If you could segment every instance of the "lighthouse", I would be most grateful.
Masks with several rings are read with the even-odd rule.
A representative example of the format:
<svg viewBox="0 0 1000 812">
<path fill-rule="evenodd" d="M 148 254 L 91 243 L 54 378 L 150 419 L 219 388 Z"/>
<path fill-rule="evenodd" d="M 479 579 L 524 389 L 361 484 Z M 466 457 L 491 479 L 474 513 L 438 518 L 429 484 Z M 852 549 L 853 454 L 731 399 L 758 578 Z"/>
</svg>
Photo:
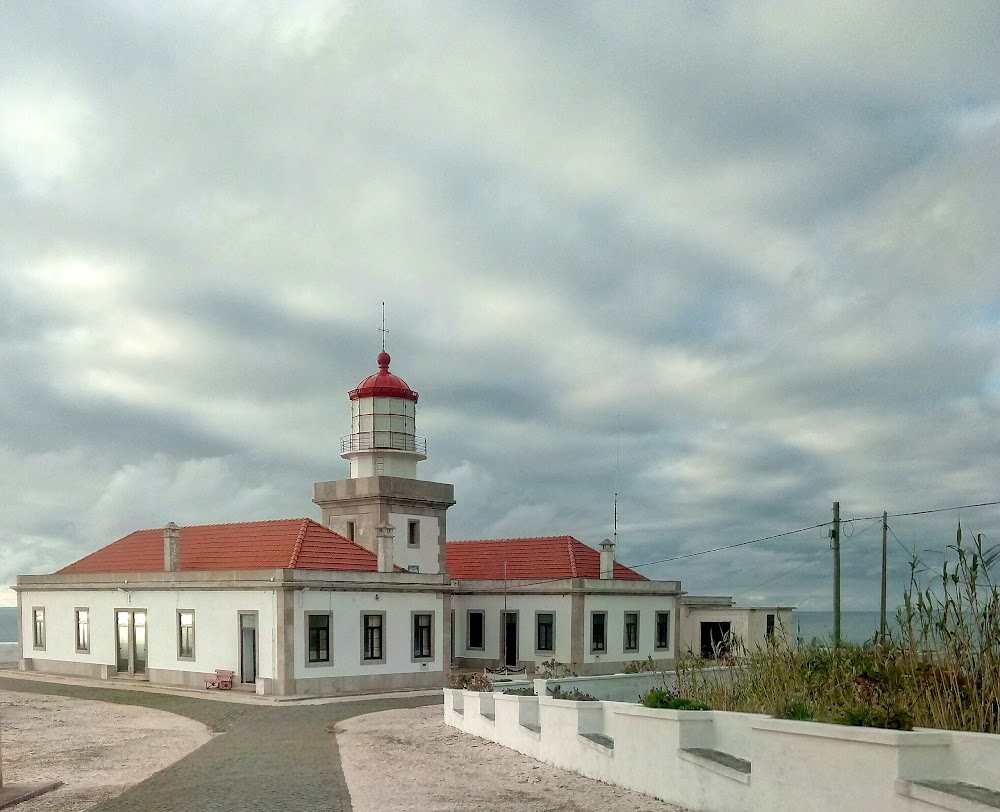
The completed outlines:
<svg viewBox="0 0 1000 812">
<path fill-rule="evenodd" d="M 365 377 L 348 395 L 350 403 L 351 431 L 340 438 L 341 457 L 350 463 L 349 478 L 315 483 L 313 501 L 323 510 L 322 524 L 379 555 L 380 559 L 412 572 L 445 573 L 446 510 L 455 503 L 453 485 L 417 479 L 417 463 L 427 459 L 427 441 L 416 433 L 416 407 L 419 394 L 389 369 L 391 358 L 384 348 L 376 358 L 378 371 Z"/>
<path fill-rule="evenodd" d="M 415 414 L 418 395 L 406 382 L 389 371 L 390 355 L 383 350 L 377 357 L 378 372 L 367 377 L 349 394 L 351 405 L 351 433 L 341 438 L 341 456 L 350 461 L 350 478 L 355 479 L 374 476 L 389 476 L 416 479 L 416 463 L 426 459 L 426 439 L 415 434 Z"/>
</svg>

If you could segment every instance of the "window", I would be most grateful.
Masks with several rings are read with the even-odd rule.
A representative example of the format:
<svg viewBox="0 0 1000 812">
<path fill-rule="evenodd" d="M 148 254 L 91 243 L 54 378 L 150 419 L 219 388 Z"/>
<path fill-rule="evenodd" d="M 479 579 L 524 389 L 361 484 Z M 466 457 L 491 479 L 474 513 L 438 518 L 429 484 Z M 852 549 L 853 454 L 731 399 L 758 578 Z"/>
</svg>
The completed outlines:
<svg viewBox="0 0 1000 812">
<path fill-rule="evenodd" d="M 419 565 L 415 564 L 409 564 L 406 568 L 408 572 L 413 573 L 419 573 Z"/>
<path fill-rule="evenodd" d="M 385 464 L 383 456 L 376 456 L 375 463 L 375 476 L 382 476 L 384 473 L 384 466 Z"/>
<path fill-rule="evenodd" d="M 33 626 L 33 645 L 35 649 L 45 649 L 45 612 L 44 608 L 32 608 Z"/>
<path fill-rule="evenodd" d="M 591 618 L 591 653 L 603 653 L 607 650 L 606 630 L 607 612 L 593 612 Z"/>
<path fill-rule="evenodd" d="M 415 547 L 419 547 L 420 525 L 419 520 L 408 520 L 408 533 L 407 540 L 408 546 Z"/>
<path fill-rule="evenodd" d="M 554 652 L 554 613 L 542 612 L 536 613 L 536 651 L 550 653 Z"/>
<path fill-rule="evenodd" d="M 384 649 L 384 613 L 365 613 L 362 617 L 362 652 L 363 662 L 385 662 Z"/>
<path fill-rule="evenodd" d="M 413 659 L 431 659 L 433 655 L 432 645 L 433 615 L 428 613 L 414 613 L 412 617 L 413 627 Z"/>
<path fill-rule="evenodd" d="M 661 650 L 670 648 L 670 611 L 661 611 L 656 613 L 655 626 L 655 648 Z"/>
<path fill-rule="evenodd" d="M 468 634 L 467 649 L 484 650 L 484 612 L 470 610 L 468 613 Z"/>
<path fill-rule="evenodd" d="M 179 610 L 177 613 L 178 635 L 178 660 L 194 660 L 195 656 L 195 641 L 194 612 L 191 610 Z"/>
<path fill-rule="evenodd" d="M 625 612 L 624 617 L 624 624 L 623 651 L 638 651 L 639 645 L 639 612 Z"/>
<path fill-rule="evenodd" d="M 75 611 L 75 618 L 76 636 L 75 649 L 77 653 L 89 653 L 90 647 L 89 609 L 85 608 L 77 608 Z"/>
<path fill-rule="evenodd" d="M 774 640 L 775 634 L 775 622 L 776 618 L 775 614 L 766 614 L 766 640 L 770 642 Z"/>
<path fill-rule="evenodd" d="M 355 541 L 355 528 L 356 526 L 354 521 L 348 521 L 346 524 L 346 534 L 347 538 L 351 541 Z"/>
<path fill-rule="evenodd" d="M 307 664 L 330 663 L 330 613 L 306 613 L 307 623 Z"/>
</svg>

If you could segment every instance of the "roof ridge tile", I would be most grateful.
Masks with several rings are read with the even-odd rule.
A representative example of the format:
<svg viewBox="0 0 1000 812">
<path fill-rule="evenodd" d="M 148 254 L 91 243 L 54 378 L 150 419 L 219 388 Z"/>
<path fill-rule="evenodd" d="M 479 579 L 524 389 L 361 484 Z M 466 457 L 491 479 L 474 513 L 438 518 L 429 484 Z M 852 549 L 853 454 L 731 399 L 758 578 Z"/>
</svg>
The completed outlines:
<svg viewBox="0 0 1000 812">
<path fill-rule="evenodd" d="M 574 539 L 571 537 L 567 537 L 567 546 L 572 575 L 573 578 L 579 577 L 575 553 L 574 552 L 573 543 Z"/>
<path fill-rule="evenodd" d="M 292 551 L 288 567 L 290 569 L 294 569 L 296 565 L 299 554 L 301 550 L 309 520 L 307 518 L 302 520 Z"/>
</svg>

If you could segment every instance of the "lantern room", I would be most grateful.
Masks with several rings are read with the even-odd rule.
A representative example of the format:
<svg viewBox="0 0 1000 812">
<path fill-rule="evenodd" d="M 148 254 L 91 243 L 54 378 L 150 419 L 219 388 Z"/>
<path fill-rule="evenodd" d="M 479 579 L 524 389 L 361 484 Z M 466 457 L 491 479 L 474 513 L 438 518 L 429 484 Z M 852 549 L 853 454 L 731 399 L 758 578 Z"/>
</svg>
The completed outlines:
<svg viewBox="0 0 1000 812">
<path fill-rule="evenodd" d="M 415 411 L 418 395 L 400 378 L 389 371 L 390 355 L 384 351 L 377 356 L 379 371 L 363 380 L 349 395 L 351 401 L 352 433 L 341 438 L 341 456 L 351 462 L 351 479 L 374 476 L 389 476 L 416 479 L 416 462 L 426 459 L 426 439 L 415 434 Z"/>
</svg>

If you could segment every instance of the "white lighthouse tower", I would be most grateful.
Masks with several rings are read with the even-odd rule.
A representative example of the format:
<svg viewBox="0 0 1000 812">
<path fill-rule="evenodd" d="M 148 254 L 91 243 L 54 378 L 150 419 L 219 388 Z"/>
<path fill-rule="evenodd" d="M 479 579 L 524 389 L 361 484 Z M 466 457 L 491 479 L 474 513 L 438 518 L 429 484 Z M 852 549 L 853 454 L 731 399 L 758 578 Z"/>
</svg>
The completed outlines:
<svg viewBox="0 0 1000 812">
<path fill-rule="evenodd" d="M 348 394 L 351 404 L 351 433 L 341 438 L 341 456 L 350 463 L 350 478 L 315 483 L 313 501 L 323 509 L 322 521 L 328 527 L 367 548 L 395 566 L 422 573 L 445 573 L 446 510 L 455 503 L 453 485 L 419 480 L 416 469 L 417 463 L 426 459 L 426 440 L 416 434 L 415 414 L 418 395 L 404 380 L 389 371 L 390 357 L 384 350 L 377 356 L 378 372 L 368 376 Z"/>
</svg>

